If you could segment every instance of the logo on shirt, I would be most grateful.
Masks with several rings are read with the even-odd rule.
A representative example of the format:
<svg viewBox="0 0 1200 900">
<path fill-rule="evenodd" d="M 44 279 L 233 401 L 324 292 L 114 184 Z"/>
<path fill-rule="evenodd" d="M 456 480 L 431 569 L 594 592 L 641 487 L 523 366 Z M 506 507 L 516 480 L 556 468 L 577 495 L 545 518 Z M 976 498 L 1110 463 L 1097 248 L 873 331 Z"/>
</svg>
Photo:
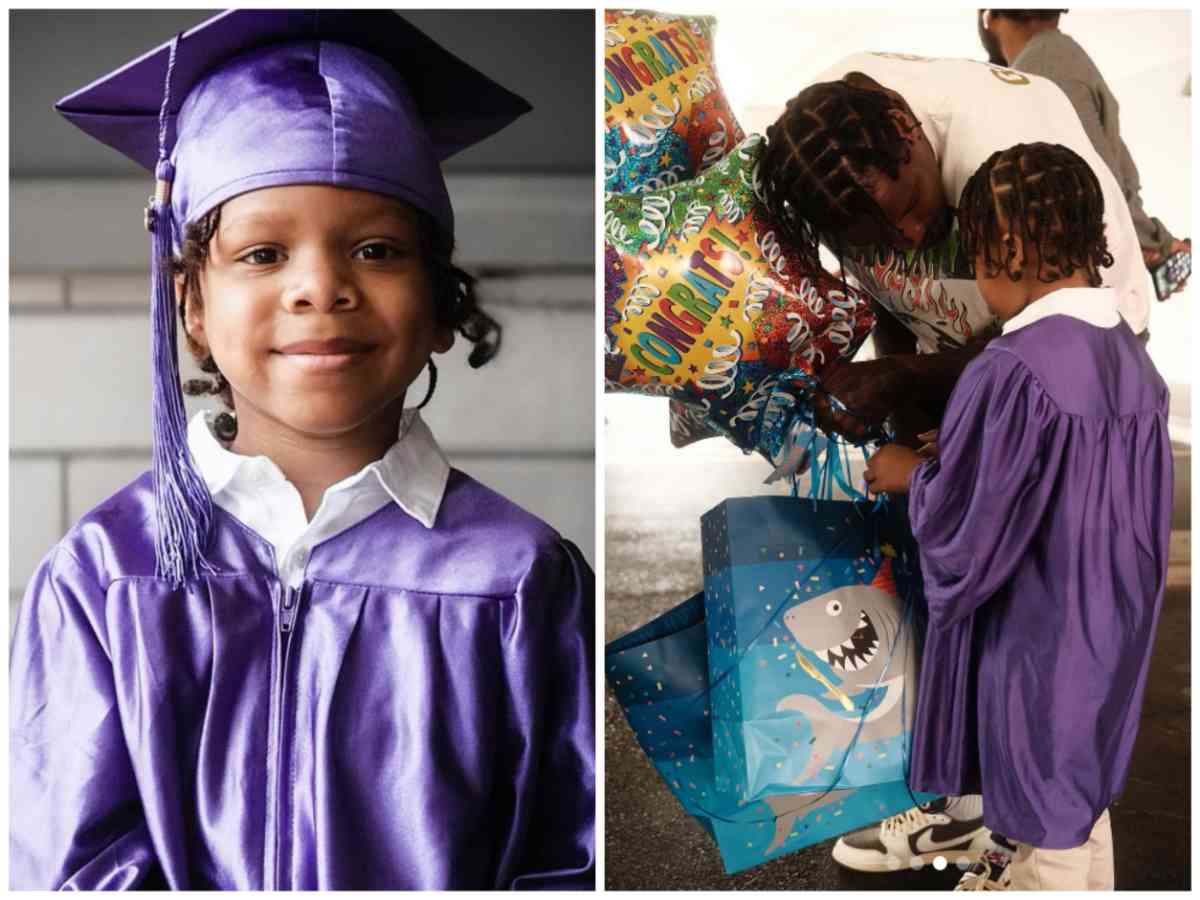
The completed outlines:
<svg viewBox="0 0 1200 900">
<path fill-rule="evenodd" d="M 1031 83 L 1029 78 L 1022 74 L 1014 70 L 995 66 L 988 64 L 988 67 L 994 77 L 1006 84 L 1017 85 L 1027 85 Z"/>
</svg>

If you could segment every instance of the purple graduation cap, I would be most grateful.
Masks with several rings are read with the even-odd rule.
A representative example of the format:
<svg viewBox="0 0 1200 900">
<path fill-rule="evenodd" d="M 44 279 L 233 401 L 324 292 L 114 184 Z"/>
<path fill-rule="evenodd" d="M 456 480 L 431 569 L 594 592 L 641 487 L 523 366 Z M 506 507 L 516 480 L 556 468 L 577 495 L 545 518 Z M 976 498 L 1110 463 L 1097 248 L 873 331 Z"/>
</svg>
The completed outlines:
<svg viewBox="0 0 1200 900">
<path fill-rule="evenodd" d="M 157 507 L 156 574 L 177 581 L 211 568 L 203 556 L 212 514 L 211 498 L 189 455 L 176 346 L 176 303 L 168 256 L 179 249 L 184 228 L 223 202 L 250 190 L 292 184 L 323 184 L 371 191 L 395 197 L 431 215 L 436 225 L 453 235 L 453 215 L 439 162 L 498 131 L 532 107 L 446 50 L 391 11 L 237 10 L 219 14 L 59 101 L 55 109 L 84 131 L 156 173 L 156 191 L 147 210 L 146 225 L 152 233 L 154 480 Z"/>
</svg>

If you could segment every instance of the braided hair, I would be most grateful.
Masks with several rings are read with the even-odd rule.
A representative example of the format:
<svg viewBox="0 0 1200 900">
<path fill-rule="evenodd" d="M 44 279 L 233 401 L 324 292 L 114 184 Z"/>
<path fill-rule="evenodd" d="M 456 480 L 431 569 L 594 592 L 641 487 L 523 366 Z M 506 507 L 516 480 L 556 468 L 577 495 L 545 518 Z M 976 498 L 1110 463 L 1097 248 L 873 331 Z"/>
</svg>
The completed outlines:
<svg viewBox="0 0 1200 900">
<path fill-rule="evenodd" d="M 840 81 L 812 84 L 790 100 L 780 118 L 767 129 L 768 146 L 758 167 L 765 206 L 777 229 L 781 244 L 814 269 L 819 268 L 819 245 L 822 240 L 841 258 L 844 249 L 840 234 L 851 225 L 868 217 L 878 224 L 885 235 L 896 231 L 864 185 L 872 168 L 897 180 L 901 166 L 911 160 L 915 117 L 899 95 L 888 92 L 863 73 L 854 72 Z M 905 128 L 893 113 L 903 110 L 914 120 L 911 128 Z"/>
<path fill-rule="evenodd" d="M 492 359 L 499 350 L 502 331 L 500 324 L 478 307 L 474 278 L 451 262 L 454 246 L 453 237 L 436 226 L 431 215 L 417 209 L 420 252 L 431 277 L 436 323 L 439 327 L 454 330 L 473 345 L 467 360 L 471 368 L 478 368 Z M 187 333 L 187 305 L 189 298 L 201 303 L 200 274 L 209 257 L 210 243 L 220 224 L 221 206 L 217 207 L 186 227 L 181 255 L 169 261 L 173 275 L 182 277 L 183 287 L 178 298 L 178 308 L 188 347 L 201 371 L 213 377 L 186 380 L 183 385 L 183 392 L 190 396 L 213 395 L 218 396 L 228 409 L 233 409 L 232 389 L 211 355 Z"/>
<path fill-rule="evenodd" d="M 1036 248 L 1038 280 L 1047 283 L 1069 277 L 1078 269 L 1085 270 L 1092 287 L 1101 286 L 1100 268 L 1114 265 L 1104 232 L 1104 200 L 1099 181 L 1087 163 L 1071 149 L 1058 144 L 1036 143 L 1022 144 L 992 154 L 966 182 L 957 212 L 963 254 L 972 266 L 981 251 L 989 279 L 1005 268 L 1013 281 L 1020 281 L 1025 271 L 1009 268 L 1016 251 L 1014 235 L 1020 238 L 1025 248 Z"/>
</svg>

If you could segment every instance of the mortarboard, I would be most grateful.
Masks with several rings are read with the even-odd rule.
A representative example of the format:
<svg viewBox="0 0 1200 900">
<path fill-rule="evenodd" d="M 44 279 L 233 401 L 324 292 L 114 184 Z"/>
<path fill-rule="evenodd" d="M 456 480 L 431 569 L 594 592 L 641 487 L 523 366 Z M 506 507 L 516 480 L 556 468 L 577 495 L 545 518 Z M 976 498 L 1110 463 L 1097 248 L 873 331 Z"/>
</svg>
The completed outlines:
<svg viewBox="0 0 1200 900">
<path fill-rule="evenodd" d="M 189 456 L 176 347 L 174 286 L 167 260 L 187 225 L 230 198 L 255 189 L 294 184 L 321 184 L 362 189 L 395 197 L 429 214 L 438 227 L 453 235 L 453 215 L 439 163 L 456 152 L 490 136 L 530 109 L 530 105 L 440 46 L 400 16 L 389 11 L 237 10 L 219 14 L 59 101 L 55 108 L 80 129 L 156 173 L 157 189 L 145 218 L 153 234 L 152 291 L 154 394 L 154 476 L 157 510 L 156 573 L 176 581 L 209 567 L 203 553 L 212 513 L 210 495 Z"/>
</svg>

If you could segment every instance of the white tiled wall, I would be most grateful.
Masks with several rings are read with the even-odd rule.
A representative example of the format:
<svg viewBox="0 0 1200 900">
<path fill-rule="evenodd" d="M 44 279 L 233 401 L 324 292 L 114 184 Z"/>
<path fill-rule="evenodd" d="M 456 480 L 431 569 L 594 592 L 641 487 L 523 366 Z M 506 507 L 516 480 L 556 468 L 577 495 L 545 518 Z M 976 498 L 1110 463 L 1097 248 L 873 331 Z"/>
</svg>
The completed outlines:
<svg viewBox="0 0 1200 900">
<path fill-rule="evenodd" d="M 10 579 L 10 589 L 19 590 L 38 563 L 61 534 L 62 512 L 62 463 L 56 459 L 22 459 L 14 457 L 10 463 L 10 569 L 14 574 Z"/>
<path fill-rule="evenodd" d="M 151 456 L 147 239 L 139 223 L 148 185 L 139 180 L 37 180 L 13 182 L 11 249 L 10 391 L 11 529 L 10 599 L 18 597 L 38 561 L 73 521 L 148 467 Z M 449 179 L 458 225 L 458 263 L 479 276 L 481 304 L 504 325 L 502 352 L 480 371 L 468 368 L 464 340 L 439 359 L 438 393 L 424 413 L 453 463 L 550 522 L 594 560 L 594 366 L 593 181 L 585 176 L 457 176 Z M 216 401 L 188 400 L 191 410 Z M 183 352 L 184 373 L 194 370 Z M 423 393 L 423 378 L 413 389 Z"/>
<path fill-rule="evenodd" d="M 63 305 L 66 279 L 56 275 L 30 275 L 20 276 L 14 275 L 10 280 L 10 304 L 17 307 L 57 307 Z"/>
<path fill-rule="evenodd" d="M 69 279 L 69 301 L 72 306 L 83 309 L 106 307 L 126 307 L 140 311 L 148 308 L 148 295 L 146 275 L 140 272 L 135 274 L 107 274 L 97 273 Z"/>
<path fill-rule="evenodd" d="M 459 264 L 467 268 L 551 269 L 590 267 L 593 260 L 593 191 L 591 178 L 565 175 L 459 175 L 446 177 L 455 212 Z M 10 188 L 11 221 L 21 223 L 10 231 L 11 272 L 21 274 L 55 274 L 65 272 L 133 275 L 149 265 L 150 243 L 142 226 L 144 205 L 153 186 L 149 179 L 27 179 L 12 181 Z"/>
<path fill-rule="evenodd" d="M 14 452 L 37 450 L 94 451 L 101 448 L 148 446 L 151 434 L 150 409 L 151 394 L 149 328 L 147 317 L 138 311 L 118 315 L 24 314 L 14 309 L 10 323 L 11 366 L 10 449 Z"/>
<path fill-rule="evenodd" d="M 108 457 L 77 455 L 66 464 L 65 514 L 68 525 L 76 521 L 111 495 L 117 488 L 130 482 L 146 471 L 151 466 L 151 455 L 148 449 L 142 452 L 124 453 Z"/>
</svg>

